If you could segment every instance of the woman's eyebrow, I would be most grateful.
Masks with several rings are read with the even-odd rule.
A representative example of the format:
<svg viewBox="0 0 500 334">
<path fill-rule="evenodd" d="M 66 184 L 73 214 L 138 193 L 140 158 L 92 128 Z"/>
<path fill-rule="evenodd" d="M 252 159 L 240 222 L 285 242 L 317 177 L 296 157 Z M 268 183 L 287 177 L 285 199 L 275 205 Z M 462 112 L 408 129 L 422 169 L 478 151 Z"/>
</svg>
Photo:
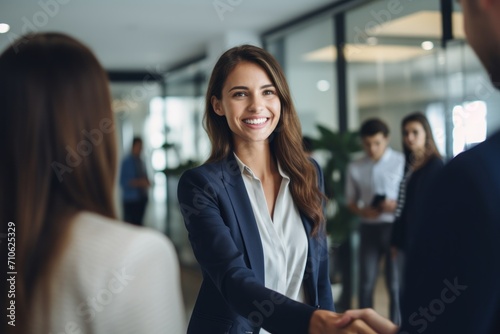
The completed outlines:
<svg viewBox="0 0 500 334">
<path fill-rule="evenodd" d="M 244 86 L 236 86 L 232 87 L 230 90 L 229 88 L 229 92 L 233 90 L 248 90 L 248 87 Z"/>
<path fill-rule="evenodd" d="M 249 90 L 249 88 L 245 86 L 235 86 L 228 90 L 228 92 L 231 92 L 233 90 Z M 275 86 L 272 84 L 267 84 L 262 86 L 261 85 L 260 89 L 270 88 Z"/>
</svg>

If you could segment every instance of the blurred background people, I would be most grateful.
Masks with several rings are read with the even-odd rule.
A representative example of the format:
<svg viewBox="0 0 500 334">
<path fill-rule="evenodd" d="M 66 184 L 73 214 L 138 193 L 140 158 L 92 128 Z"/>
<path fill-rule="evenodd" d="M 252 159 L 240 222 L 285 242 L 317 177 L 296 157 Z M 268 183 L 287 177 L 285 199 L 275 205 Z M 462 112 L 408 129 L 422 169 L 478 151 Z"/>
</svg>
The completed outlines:
<svg viewBox="0 0 500 334">
<path fill-rule="evenodd" d="M 411 236 L 408 245 L 404 297 L 402 308 L 406 318 L 401 329 L 408 332 L 415 330 L 428 333 L 500 333 L 500 289 L 497 282 L 500 272 L 500 204 L 500 133 L 497 127 L 492 135 L 482 143 L 456 157 L 443 168 L 418 211 L 417 224 L 409 224 L 407 235 Z M 500 0 L 461 0 L 465 30 L 469 43 L 480 59 L 495 87 L 500 89 L 500 68 L 498 64 L 500 39 Z M 429 306 L 431 321 L 423 315 L 412 315 L 418 308 Z M 436 308 L 443 305 L 443 312 Z M 498 109 L 491 112 L 498 113 Z"/>
<path fill-rule="evenodd" d="M 390 314 L 392 321 L 399 323 L 399 310 L 397 276 L 397 269 L 391 255 L 390 248 L 390 241 L 399 185 L 403 175 L 404 163 L 404 155 L 388 147 L 389 139 L 389 129 L 386 123 L 379 119 L 375 118 L 364 121 L 360 129 L 360 134 L 365 153 L 364 157 L 349 164 L 347 169 L 346 182 L 346 197 L 350 210 L 359 217 L 361 222 L 360 233 L 360 245 L 359 266 L 360 270 L 359 287 L 359 308 L 373 307 L 373 294 L 378 275 L 378 271 L 381 259 L 385 258 L 385 279 L 390 298 Z"/>
<path fill-rule="evenodd" d="M 397 208 L 395 213 L 396 219 L 394 223 L 391 245 L 393 246 L 393 258 L 398 260 L 400 289 L 402 293 L 402 276 L 404 265 L 404 254 L 408 243 L 413 236 L 407 234 L 407 227 L 411 225 L 418 224 L 416 220 L 417 212 L 421 206 L 421 200 L 426 197 L 429 186 L 433 183 L 434 179 L 444 165 L 435 143 L 430 125 L 425 115 L 420 112 L 415 112 L 405 117 L 402 121 L 401 127 L 405 160 L 405 175 L 403 181 L 401 182 Z"/>
<path fill-rule="evenodd" d="M 142 139 L 138 137 L 133 138 L 131 153 L 122 160 L 120 175 L 120 184 L 122 188 L 122 200 L 124 220 L 135 225 L 142 225 L 148 201 L 148 190 L 150 186 L 150 183 L 148 179 L 145 164 L 141 157 L 143 147 L 143 143 Z"/>
<path fill-rule="evenodd" d="M 407 225 L 407 256 L 405 275 L 405 288 L 401 307 L 403 323 L 399 329 L 370 310 L 347 311 L 343 320 L 364 319 L 380 334 L 409 333 L 460 333 L 493 334 L 500 333 L 500 291 L 498 280 L 500 273 L 500 205 L 500 133 L 498 129 L 486 141 L 459 155 L 444 167 L 430 188 L 417 211 L 416 223 Z M 464 16 L 463 20 L 468 41 L 480 59 L 495 87 L 500 89 L 500 67 L 498 61 L 500 54 L 500 0 L 460 0 Z"/>
<path fill-rule="evenodd" d="M 117 158 L 113 118 L 107 75 L 91 51 L 73 38 L 58 33 L 45 33 L 25 36 L 5 50 L 0 57 L 0 146 L 4 159 L 0 167 L 0 219 L 3 233 L 7 233 L 7 222 L 13 222 L 15 234 L 15 280 L 15 297 L 7 297 L 6 270 L 2 270 L 2 310 L 15 303 L 15 326 L 3 324 L 2 333 L 185 333 L 178 263 L 174 248 L 170 241 L 160 233 L 121 223 L 116 220 L 113 197 Z M 2 244 L 2 263 L 7 264 L 6 242 Z"/>
</svg>

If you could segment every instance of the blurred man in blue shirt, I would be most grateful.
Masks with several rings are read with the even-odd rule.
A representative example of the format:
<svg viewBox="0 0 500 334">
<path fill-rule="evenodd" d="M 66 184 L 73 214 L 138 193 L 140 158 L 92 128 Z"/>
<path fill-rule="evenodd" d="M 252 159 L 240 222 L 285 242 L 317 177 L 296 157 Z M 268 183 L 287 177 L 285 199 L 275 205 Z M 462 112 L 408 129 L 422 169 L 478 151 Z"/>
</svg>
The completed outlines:
<svg viewBox="0 0 500 334">
<path fill-rule="evenodd" d="M 141 154 L 143 146 L 142 138 L 134 137 L 132 147 L 131 154 L 124 159 L 121 166 L 120 180 L 120 184 L 122 188 L 122 198 L 124 214 L 124 220 L 135 225 L 142 225 L 142 222 L 147 204 L 148 200 L 148 188 L 151 186 L 147 176 L 145 164 L 141 158 Z"/>
</svg>

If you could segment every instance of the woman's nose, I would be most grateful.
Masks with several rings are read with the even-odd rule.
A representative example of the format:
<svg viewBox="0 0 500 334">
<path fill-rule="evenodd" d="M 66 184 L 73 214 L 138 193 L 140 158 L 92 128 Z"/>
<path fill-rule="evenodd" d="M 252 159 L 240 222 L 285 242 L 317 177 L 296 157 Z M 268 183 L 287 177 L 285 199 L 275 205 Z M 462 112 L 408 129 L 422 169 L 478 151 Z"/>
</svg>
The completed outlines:
<svg viewBox="0 0 500 334">
<path fill-rule="evenodd" d="M 251 98 L 249 107 L 248 108 L 249 111 L 254 112 L 259 112 L 263 110 L 264 104 L 262 97 L 258 96 L 255 96 Z"/>
</svg>

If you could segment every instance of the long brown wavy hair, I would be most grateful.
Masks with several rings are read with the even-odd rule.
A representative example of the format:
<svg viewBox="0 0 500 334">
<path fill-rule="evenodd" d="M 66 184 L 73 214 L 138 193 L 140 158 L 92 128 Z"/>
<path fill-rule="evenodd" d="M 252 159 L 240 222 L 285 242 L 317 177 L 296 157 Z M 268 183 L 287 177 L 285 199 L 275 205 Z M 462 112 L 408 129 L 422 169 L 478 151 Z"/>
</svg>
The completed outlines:
<svg viewBox="0 0 500 334">
<path fill-rule="evenodd" d="M 44 302 L 50 306 L 50 274 L 67 245 L 71 222 L 75 214 L 83 210 L 91 211 L 115 219 L 113 196 L 116 165 L 116 147 L 107 75 L 91 51 L 73 38 L 57 33 L 25 35 L 8 48 L 0 57 L 0 150 L 2 157 L 0 168 L 0 218 L 3 233 L 9 233 L 7 222 L 15 223 L 15 268 L 17 272 L 15 297 L 16 313 L 16 327 L 7 326 L 14 333 L 29 333 L 30 305 L 35 293 L 44 292 Z M 1 244 L 3 265 L 7 263 L 7 239 L 3 238 Z M 2 276 L 2 307 L 7 306 L 7 287 Z M 35 310 L 47 314 L 51 309 Z"/>
<path fill-rule="evenodd" d="M 313 222 L 313 234 L 316 235 L 319 230 L 324 227 L 323 201 L 325 196 L 319 191 L 316 169 L 304 152 L 302 145 L 302 134 L 300 122 L 292 100 L 289 88 L 281 67 L 272 55 L 258 47 L 250 45 L 242 45 L 228 50 L 218 60 L 212 72 L 205 99 L 205 105 L 204 124 L 212 145 L 210 157 L 208 158 L 207 163 L 224 160 L 233 150 L 233 136 L 226 119 L 216 114 L 212 106 L 211 99 L 215 96 L 218 100 L 222 100 L 222 89 L 229 74 L 240 62 L 250 62 L 259 66 L 266 72 L 276 89 L 281 103 L 281 116 L 277 126 L 270 139 L 271 150 L 284 171 L 291 177 L 290 190 L 295 203 L 300 211 Z"/>
<path fill-rule="evenodd" d="M 426 164 L 428 160 L 434 157 L 441 159 L 441 156 L 437 148 L 430 125 L 426 116 L 421 112 L 417 111 L 412 113 L 408 115 L 402 120 L 401 125 L 403 148 L 404 153 L 406 162 L 405 167 L 406 172 L 412 165 L 414 158 L 413 153 L 406 145 L 404 139 L 405 135 L 404 131 L 405 127 L 408 123 L 415 122 L 420 123 L 424 130 L 426 138 L 425 141 L 424 161 L 420 164 L 420 168 Z"/>
</svg>

